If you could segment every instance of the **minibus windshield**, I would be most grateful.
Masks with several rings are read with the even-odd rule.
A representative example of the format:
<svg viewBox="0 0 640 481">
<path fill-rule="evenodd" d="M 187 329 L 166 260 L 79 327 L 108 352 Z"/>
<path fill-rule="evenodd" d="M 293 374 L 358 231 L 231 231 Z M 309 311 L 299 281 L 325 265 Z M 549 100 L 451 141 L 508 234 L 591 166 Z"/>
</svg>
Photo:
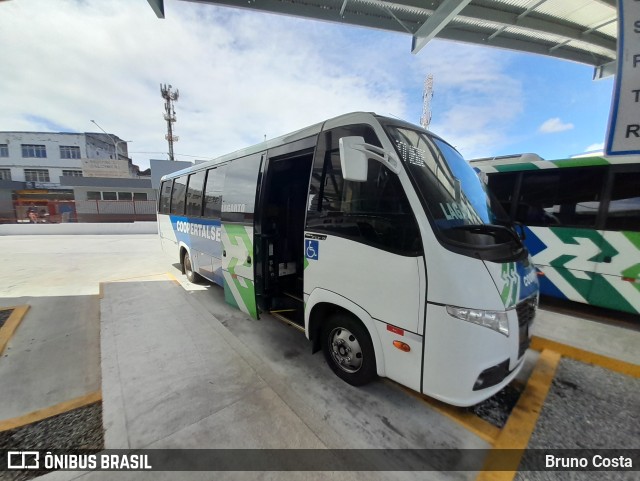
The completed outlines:
<svg viewBox="0 0 640 481">
<path fill-rule="evenodd" d="M 499 203 L 493 202 L 484 184 L 460 154 L 452 146 L 440 139 L 426 132 L 388 123 L 385 127 L 399 156 L 404 163 L 417 189 L 438 236 L 443 242 L 456 250 L 472 250 L 468 254 L 476 255 L 488 260 L 502 260 L 520 257 L 525 249 Z"/>
</svg>

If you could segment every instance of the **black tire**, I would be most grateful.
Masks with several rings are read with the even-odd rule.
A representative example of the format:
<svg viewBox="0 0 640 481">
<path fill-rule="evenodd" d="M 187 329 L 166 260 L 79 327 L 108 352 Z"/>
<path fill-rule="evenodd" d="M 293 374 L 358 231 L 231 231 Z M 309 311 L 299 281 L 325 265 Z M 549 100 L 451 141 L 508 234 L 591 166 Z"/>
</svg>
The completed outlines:
<svg viewBox="0 0 640 481">
<path fill-rule="evenodd" d="M 192 283 L 197 283 L 200 279 L 200 277 L 193 269 L 189 253 L 185 251 L 182 262 L 182 267 L 188 281 Z"/>
<path fill-rule="evenodd" d="M 356 386 L 365 385 L 377 377 L 375 354 L 372 342 L 367 330 L 360 321 L 349 315 L 343 313 L 339 313 L 329 317 L 322 330 L 322 347 L 325 358 L 330 367 L 336 375 L 349 384 Z"/>
</svg>

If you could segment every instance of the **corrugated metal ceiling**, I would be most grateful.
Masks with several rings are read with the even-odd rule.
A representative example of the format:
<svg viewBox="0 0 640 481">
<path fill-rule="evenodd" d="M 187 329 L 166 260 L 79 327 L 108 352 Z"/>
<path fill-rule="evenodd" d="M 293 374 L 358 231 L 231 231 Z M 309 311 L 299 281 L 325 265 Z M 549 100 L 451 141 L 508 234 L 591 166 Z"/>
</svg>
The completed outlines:
<svg viewBox="0 0 640 481">
<path fill-rule="evenodd" d="M 413 38 L 414 52 L 418 51 L 423 43 L 434 37 L 541 54 L 601 67 L 615 65 L 617 36 L 617 15 L 616 0 L 403 0 L 399 1 L 365 0 L 189 0 L 203 3 L 263 11 L 382 29 L 410 34 Z M 162 4 L 162 0 L 148 0 L 150 4 Z"/>
</svg>

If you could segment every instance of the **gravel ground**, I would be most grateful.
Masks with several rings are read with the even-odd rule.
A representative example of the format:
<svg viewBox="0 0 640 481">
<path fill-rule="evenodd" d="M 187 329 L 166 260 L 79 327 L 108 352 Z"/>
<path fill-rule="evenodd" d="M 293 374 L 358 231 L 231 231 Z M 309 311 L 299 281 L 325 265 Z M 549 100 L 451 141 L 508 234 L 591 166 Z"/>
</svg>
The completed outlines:
<svg viewBox="0 0 640 481">
<path fill-rule="evenodd" d="M 98 451 L 104 449 L 104 442 L 102 420 L 102 403 L 97 403 L 92 405 L 76 409 L 33 424 L 0 433 L 0 450 L 10 449 L 15 450 L 54 449 L 64 450 L 85 449 Z M 0 480 L 5 481 L 27 480 L 43 474 L 49 471 L 20 471 L 0 472 Z"/>
<path fill-rule="evenodd" d="M 638 402 L 640 398 L 640 380 L 591 365 L 565 358 L 562 359 L 529 444 L 530 449 L 640 449 L 640 408 Z M 519 481 L 532 481 L 573 479 L 580 480 L 638 480 L 638 472 L 569 472 L 528 471 L 519 473 L 515 479 Z"/>
<path fill-rule="evenodd" d="M 0 310 L 0 327 L 1 329 L 8 318 L 9 318 L 13 311 L 13 309 L 2 309 L 4 310 Z"/>
</svg>

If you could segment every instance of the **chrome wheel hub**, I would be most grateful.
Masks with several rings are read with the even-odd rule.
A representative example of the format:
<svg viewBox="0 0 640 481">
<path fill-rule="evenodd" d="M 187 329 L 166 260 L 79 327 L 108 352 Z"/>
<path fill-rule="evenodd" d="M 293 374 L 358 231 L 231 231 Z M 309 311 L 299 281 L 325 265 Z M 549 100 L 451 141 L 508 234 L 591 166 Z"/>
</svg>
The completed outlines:
<svg viewBox="0 0 640 481">
<path fill-rule="evenodd" d="M 343 328 L 335 328 L 330 332 L 329 339 L 332 356 L 338 366 L 347 373 L 355 373 L 361 368 L 363 359 L 362 350 L 357 338 L 349 331 Z"/>
</svg>

